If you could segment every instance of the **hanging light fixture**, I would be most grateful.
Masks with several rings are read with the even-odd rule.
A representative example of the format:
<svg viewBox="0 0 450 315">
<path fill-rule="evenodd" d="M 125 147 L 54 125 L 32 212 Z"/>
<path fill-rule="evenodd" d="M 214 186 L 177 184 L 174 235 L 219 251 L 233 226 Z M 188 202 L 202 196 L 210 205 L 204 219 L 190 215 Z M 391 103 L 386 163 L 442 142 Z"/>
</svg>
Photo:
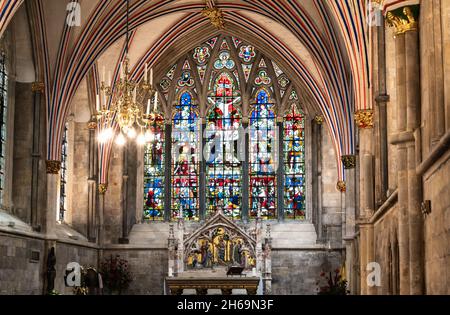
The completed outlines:
<svg viewBox="0 0 450 315">
<path fill-rule="evenodd" d="M 105 83 L 106 75 L 105 67 L 103 70 L 101 88 L 101 95 L 97 95 L 96 101 L 97 119 L 109 127 L 103 130 L 99 135 L 99 142 L 108 142 L 114 135 L 114 130 L 110 127 L 115 119 L 120 129 L 119 134 L 116 138 L 117 145 L 124 145 L 128 139 L 136 140 L 138 144 L 145 144 L 149 138 L 147 130 L 152 120 L 153 116 L 150 111 L 152 98 L 154 103 L 154 108 L 156 111 L 158 100 L 158 93 L 153 88 L 153 69 L 150 69 L 150 80 L 148 73 L 148 64 L 145 65 L 145 73 L 143 81 L 140 83 L 132 80 L 130 76 L 128 52 L 129 46 L 129 0 L 126 0 L 127 4 L 125 56 L 124 60 L 120 66 L 120 78 L 113 88 Z M 145 112 L 143 104 L 138 102 L 138 95 L 143 95 L 144 99 L 147 95 L 147 106 Z M 108 109 L 108 100 L 110 100 L 111 105 Z M 111 82 L 110 75 L 108 75 L 109 82 Z"/>
</svg>

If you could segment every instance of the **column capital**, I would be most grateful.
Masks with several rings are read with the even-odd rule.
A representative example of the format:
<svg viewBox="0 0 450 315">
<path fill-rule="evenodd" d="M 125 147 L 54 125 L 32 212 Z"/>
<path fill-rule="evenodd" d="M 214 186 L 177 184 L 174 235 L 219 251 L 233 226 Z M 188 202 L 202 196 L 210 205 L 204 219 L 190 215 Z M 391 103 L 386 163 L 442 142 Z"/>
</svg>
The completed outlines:
<svg viewBox="0 0 450 315">
<path fill-rule="evenodd" d="M 47 174 L 59 174 L 59 172 L 61 168 L 61 161 L 47 160 L 46 163 L 46 168 Z"/>
<path fill-rule="evenodd" d="M 45 84 L 42 82 L 33 82 L 32 85 L 32 92 L 37 92 L 44 93 L 45 89 Z"/>
<path fill-rule="evenodd" d="M 343 164 L 345 169 L 354 169 L 356 166 L 356 162 L 357 156 L 355 155 L 343 155 L 345 156 L 341 156 L 341 160 Z"/>
<path fill-rule="evenodd" d="M 404 34 L 411 31 L 418 31 L 419 23 L 420 5 L 410 5 L 395 9 L 386 13 L 386 20 L 388 25 L 395 28 L 395 35 L 399 35 Z"/>
<path fill-rule="evenodd" d="M 340 180 L 340 181 L 337 182 L 337 187 L 336 185 L 337 190 L 341 192 L 341 193 L 345 193 L 346 191 L 347 190 L 345 181 Z"/>
<path fill-rule="evenodd" d="M 89 130 L 96 130 L 98 127 L 98 121 L 96 117 L 94 115 L 89 122 L 87 124 Z"/>
<path fill-rule="evenodd" d="M 361 129 L 369 129 L 373 128 L 374 124 L 374 111 L 370 109 L 368 110 L 358 110 L 354 115 L 357 126 Z"/>
<path fill-rule="evenodd" d="M 99 184 L 98 187 L 98 191 L 100 195 L 104 195 L 107 192 L 108 186 L 107 184 Z"/>
<path fill-rule="evenodd" d="M 314 118 L 315 123 L 318 125 L 322 125 L 324 122 L 324 117 L 321 115 L 316 115 Z"/>
</svg>

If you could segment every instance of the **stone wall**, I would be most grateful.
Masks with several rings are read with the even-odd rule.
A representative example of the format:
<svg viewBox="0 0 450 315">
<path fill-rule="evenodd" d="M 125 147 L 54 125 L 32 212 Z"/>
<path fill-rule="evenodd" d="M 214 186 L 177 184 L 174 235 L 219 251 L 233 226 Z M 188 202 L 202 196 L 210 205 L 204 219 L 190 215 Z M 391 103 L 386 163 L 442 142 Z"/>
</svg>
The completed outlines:
<svg viewBox="0 0 450 315">
<path fill-rule="evenodd" d="M 10 234 L 0 233 L 0 294 L 39 295 L 43 293 L 45 285 L 45 271 L 46 267 L 45 240 L 38 238 L 12 235 Z M 64 276 L 66 267 L 69 262 L 76 262 L 86 267 L 90 266 L 97 267 L 97 249 L 76 245 L 57 242 L 55 247 L 56 259 L 56 269 L 55 290 L 61 294 L 72 294 L 72 289 L 64 287 Z M 39 252 L 39 260 L 32 260 L 32 252 Z"/>
<path fill-rule="evenodd" d="M 425 278 L 426 292 L 429 294 L 450 294 L 450 272 L 449 268 L 450 264 L 450 189 L 448 183 L 448 179 L 450 172 L 450 160 L 448 160 L 437 169 L 425 178 L 424 199 L 431 201 L 432 213 L 426 217 L 424 224 L 425 233 L 424 237 L 425 243 Z"/>
<path fill-rule="evenodd" d="M 0 294 L 4 295 L 9 294 L 38 295 L 43 293 L 43 285 L 44 243 L 42 240 L 17 236 L 0 233 Z M 39 261 L 31 261 L 31 251 L 36 251 L 40 253 L 40 257 Z"/>
<path fill-rule="evenodd" d="M 342 256 L 340 252 L 315 251 L 301 250 L 272 250 L 272 294 L 277 295 L 315 295 L 318 287 L 316 283 L 320 278 L 321 272 L 332 272 L 342 266 Z"/>
<path fill-rule="evenodd" d="M 133 281 L 125 294 L 136 295 L 160 295 L 164 294 L 164 279 L 168 271 L 168 251 L 165 249 L 122 249 L 118 248 L 104 250 L 103 255 L 104 259 L 109 257 L 118 255 L 123 259 L 128 260 L 130 271 L 133 276 Z"/>
</svg>

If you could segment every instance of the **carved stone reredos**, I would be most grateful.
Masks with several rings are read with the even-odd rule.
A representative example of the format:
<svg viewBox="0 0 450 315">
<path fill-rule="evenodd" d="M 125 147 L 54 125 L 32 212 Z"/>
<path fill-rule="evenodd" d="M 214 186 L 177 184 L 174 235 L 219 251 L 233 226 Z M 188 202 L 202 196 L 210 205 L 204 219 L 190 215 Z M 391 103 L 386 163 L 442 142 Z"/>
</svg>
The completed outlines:
<svg viewBox="0 0 450 315">
<path fill-rule="evenodd" d="M 244 230 L 231 220 L 224 215 L 222 211 L 217 211 L 216 214 L 207 220 L 204 225 L 190 235 L 184 242 L 185 253 L 185 257 L 187 257 L 194 244 L 196 244 L 199 239 L 211 239 L 214 232 L 217 228 L 222 228 L 229 234 L 231 239 L 240 238 L 244 241 L 245 245 L 249 247 L 253 257 L 255 253 L 256 243 L 256 239 L 251 236 Z"/>
</svg>

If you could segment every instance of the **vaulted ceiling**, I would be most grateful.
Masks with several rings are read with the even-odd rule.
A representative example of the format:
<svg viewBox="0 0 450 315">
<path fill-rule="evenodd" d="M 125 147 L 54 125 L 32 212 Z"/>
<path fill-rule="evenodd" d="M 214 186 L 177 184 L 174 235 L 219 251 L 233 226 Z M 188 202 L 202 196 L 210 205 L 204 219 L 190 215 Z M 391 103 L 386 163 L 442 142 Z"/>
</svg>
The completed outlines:
<svg viewBox="0 0 450 315">
<path fill-rule="evenodd" d="M 134 77 L 138 79 L 142 76 L 144 66 L 146 62 L 153 66 L 158 77 L 172 63 L 196 45 L 219 33 L 238 36 L 275 60 L 299 86 L 312 107 L 326 119 L 335 148 L 337 160 L 343 155 L 353 154 L 355 149 L 353 114 L 357 109 L 370 109 L 369 36 L 366 20 L 366 1 L 358 0 L 259 0 L 220 0 L 215 3 L 224 13 L 226 26 L 224 31 L 218 31 L 200 12 L 205 6 L 204 0 L 130 0 L 130 27 L 133 33 L 130 49 L 130 58 Z M 69 112 L 72 101 L 80 85 L 92 69 L 106 67 L 112 70 L 116 68 L 124 47 L 126 15 L 126 0 L 79 0 L 81 11 L 81 26 L 71 27 L 66 23 L 68 1 L 54 0 L 1 0 L 0 32 L 3 33 L 9 22 L 23 2 L 26 4 L 34 41 L 37 79 L 45 83 L 48 112 L 48 160 L 58 160 L 63 126 Z M 344 178 L 343 167 L 339 161 L 339 177 Z"/>
</svg>

